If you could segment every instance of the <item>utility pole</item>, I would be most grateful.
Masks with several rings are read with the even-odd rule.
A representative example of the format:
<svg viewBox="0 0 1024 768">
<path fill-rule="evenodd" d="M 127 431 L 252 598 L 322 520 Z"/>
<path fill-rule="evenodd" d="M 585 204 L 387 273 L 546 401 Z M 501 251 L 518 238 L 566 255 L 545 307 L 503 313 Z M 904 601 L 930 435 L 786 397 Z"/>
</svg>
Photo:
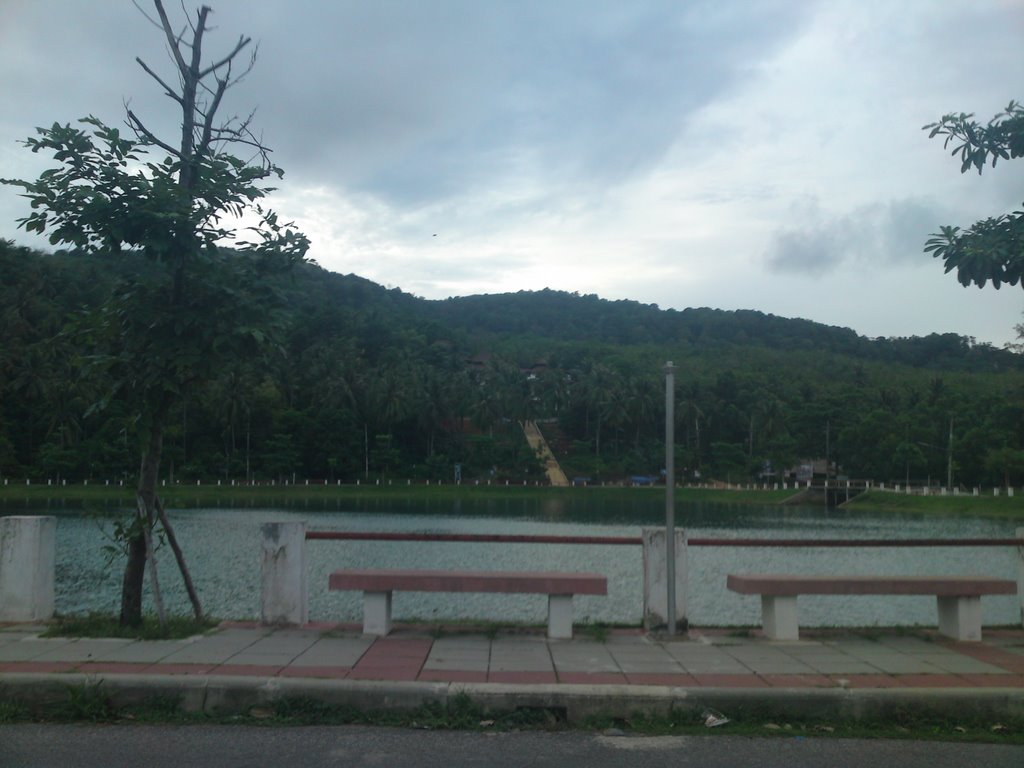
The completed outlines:
<svg viewBox="0 0 1024 768">
<path fill-rule="evenodd" d="M 666 593 L 667 604 L 666 617 L 669 635 L 674 636 L 676 632 L 675 555 L 674 462 L 674 366 L 671 360 L 665 364 L 666 384 L 665 394 L 666 402 L 665 440 L 666 462 L 666 484 L 665 503 L 666 525 L 665 533 L 667 586 Z"/>
<path fill-rule="evenodd" d="M 952 489 L 952 462 L 953 440 L 953 418 L 950 416 L 950 421 L 947 458 L 947 489 Z"/>
</svg>

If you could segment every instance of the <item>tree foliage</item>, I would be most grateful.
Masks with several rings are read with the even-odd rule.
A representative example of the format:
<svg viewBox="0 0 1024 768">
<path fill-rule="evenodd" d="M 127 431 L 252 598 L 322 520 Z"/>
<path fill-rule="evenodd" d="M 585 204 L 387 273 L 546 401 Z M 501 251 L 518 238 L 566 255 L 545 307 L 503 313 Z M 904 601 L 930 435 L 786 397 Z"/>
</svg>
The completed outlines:
<svg viewBox="0 0 1024 768">
<path fill-rule="evenodd" d="M 981 289 L 989 280 L 997 290 L 1003 283 L 1024 285 L 1024 209 L 978 221 L 965 231 L 953 226 L 944 226 L 926 242 L 925 251 L 944 261 L 946 273 L 956 269 L 959 282 L 965 286 L 976 285 Z M 940 121 L 926 125 L 923 129 L 929 131 L 929 138 L 945 136 L 943 146 L 961 161 L 961 174 L 975 168 L 980 175 L 989 162 L 994 169 L 1000 159 L 1007 160 L 1024 156 L 1024 108 L 1017 102 L 1010 102 L 1005 111 L 996 115 L 986 124 L 980 124 L 969 113 L 947 114 Z"/>
<path fill-rule="evenodd" d="M 55 123 L 24 143 L 31 151 L 50 155 L 56 164 L 34 181 L 3 179 L 4 183 L 21 187 L 33 210 L 18 223 L 29 232 L 48 233 L 51 244 L 72 246 L 76 254 L 131 261 L 137 268 L 125 272 L 89 318 L 68 329 L 77 342 L 90 344 L 105 373 L 93 411 L 117 402 L 119 419 L 130 422 L 140 445 L 137 515 L 128 540 L 121 613 L 122 623 L 140 624 L 145 563 L 149 561 L 151 584 L 159 612 L 160 602 L 152 535 L 158 518 L 177 557 L 188 587 L 188 575 L 156 491 L 170 414 L 192 389 L 208 382 L 226 363 L 255 351 L 275 329 L 276 284 L 267 278 L 303 259 L 309 241 L 260 202 L 272 190 L 263 181 L 282 172 L 269 160 L 269 150 L 250 132 L 250 121 L 218 118 L 224 95 L 254 63 L 254 55 L 239 73 L 239 56 L 251 48 L 251 39 L 241 36 L 227 54 L 207 62 L 202 55 L 210 9 L 204 5 L 176 32 L 160 0 L 153 0 L 157 19 L 150 19 L 163 34 L 176 76 L 165 79 L 141 59 L 136 61 L 174 103 L 181 129 L 175 140 L 161 139 L 129 108 L 126 119 L 131 138 L 90 115 L 77 125 Z M 69 434 L 62 426 L 57 446 L 47 446 L 44 462 L 67 473 L 70 459 L 63 449 Z M 254 160 L 241 160 L 228 150 L 242 147 Z M 240 232 L 235 227 L 243 215 L 255 221 Z M 193 596 L 194 611 L 201 613 L 197 597 Z"/>
</svg>

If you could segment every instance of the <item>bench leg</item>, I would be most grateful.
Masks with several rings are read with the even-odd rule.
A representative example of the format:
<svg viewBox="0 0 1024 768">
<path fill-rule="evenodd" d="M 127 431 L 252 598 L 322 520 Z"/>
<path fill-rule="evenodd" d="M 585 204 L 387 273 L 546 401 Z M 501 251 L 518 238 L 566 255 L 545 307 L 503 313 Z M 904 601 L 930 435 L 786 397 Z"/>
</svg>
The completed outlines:
<svg viewBox="0 0 1024 768">
<path fill-rule="evenodd" d="M 981 625 L 981 599 L 980 596 L 937 596 L 940 634 L 962 641 L 978 641 L 982 640 Z"/>
<path fill-rule="evenodd" d="M 553 595 L 548 595 L 548 637 L 556 639 L 572 639 L 573 618 L 572 595 Z"/>
<path fill-rule="evenodd" d="M 363 635 L 386 636 L 391 630 L 392 591 L 377 592 L 365 591 L 364 598 Z"/>
<path fill-rule="evenodd" d="M 779 596 L 761 595 L 762 609 L 762 622 L 765 635 L 772 640 L 797 640 L 799 635 L 797 612 L 797 596 Z"/>
</svg>

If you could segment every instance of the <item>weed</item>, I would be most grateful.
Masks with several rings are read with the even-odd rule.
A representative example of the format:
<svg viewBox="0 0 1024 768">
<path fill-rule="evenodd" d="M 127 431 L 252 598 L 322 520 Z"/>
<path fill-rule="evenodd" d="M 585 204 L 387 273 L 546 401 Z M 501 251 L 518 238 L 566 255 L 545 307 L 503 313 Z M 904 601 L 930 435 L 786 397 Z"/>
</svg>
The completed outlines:
<svg viewBox="0 0 1024 768">
<path fill-rule="evenodd" d="M 0 725 L 26 721 L 30 716 L 29 710 L 18 702 L 8 701 L 0 701 Z"/>
<path fill-rule="evenodd" d="M 101 689 L 101 685 L 87 683 L 82 685 L 66 686 L 68 697 L 66 701 L 59 704 L 52 710 L 53 717 L 58 720 L 80 722 L 84 721 L 97 722 L 109 721 L 115 719 L 117 713 L 108 696 Z"/>
<path fill-rule="evenodd" d="M 198 621 L 191 617 L 168 617 L 166 625 L 161 627 L 157 618 L 153 616 L 144 616 L 142 625 L 133 627 L 121 626 L 116 617 L 108 614 L 93 613 L 83 616 L 59 616 L 41 637 L 79 637 L 126 638 L 147 640 L 160 639 L 180 639 L 207 632 L 218 624 L 217 620 L 209 618 Z"/>
</svg>

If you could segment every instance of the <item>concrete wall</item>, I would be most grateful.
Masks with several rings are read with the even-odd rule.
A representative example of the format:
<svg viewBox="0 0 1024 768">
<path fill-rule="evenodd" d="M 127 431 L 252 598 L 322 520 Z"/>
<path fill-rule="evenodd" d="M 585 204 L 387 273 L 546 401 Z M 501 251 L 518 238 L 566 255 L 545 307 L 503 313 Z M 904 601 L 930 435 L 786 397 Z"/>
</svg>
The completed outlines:
<svg viewBox="0 0 1024 768">
<path fill-rule="evenodd" d="M 268 523 L 261 526 L 262 537 L 261 560 L 261 623 L 271 625 L 300 625 L 308 622 L 308 571 L 306 553 L 306 524 L 302 522 Z"/>
<path fill-rule="evenodd" d="M 666 534 L 664 528 L 645 528 L 642 532 L 643 543 L 644 603 L 644 626 L 647 631 L 667 627 L 668 587 L 666 545 Z M 687 547 L 685 530 L 675 530 L 675 612 L 677 629 L 684 629 L 688 626 L 687 611 Z"/>
<path fill-rule="evenodd" d="M 48 620 L 53 617 L 55 594 L 55 544 L 56 518 L 50 517 L 9 516 L 0 518 L 0 621 L 27 622 Z"/>
</svg>

